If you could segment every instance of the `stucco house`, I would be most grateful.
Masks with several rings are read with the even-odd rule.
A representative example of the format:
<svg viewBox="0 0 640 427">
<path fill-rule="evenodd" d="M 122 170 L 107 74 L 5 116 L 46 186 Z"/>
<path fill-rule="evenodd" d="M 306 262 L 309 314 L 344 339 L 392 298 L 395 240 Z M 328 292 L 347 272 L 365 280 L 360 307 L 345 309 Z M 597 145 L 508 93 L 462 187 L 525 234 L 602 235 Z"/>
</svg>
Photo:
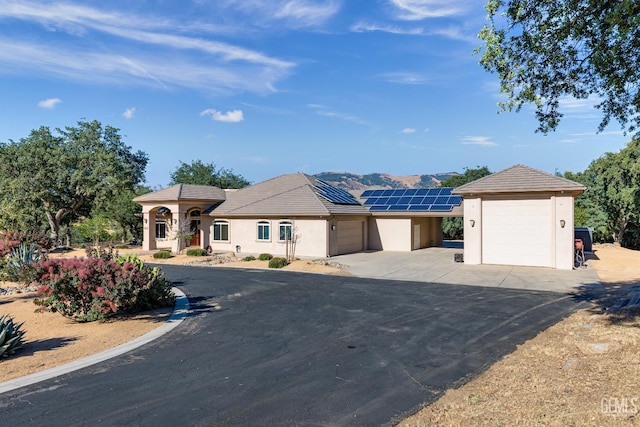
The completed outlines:
<svg viewBox="0 0 640 427">
<path fill-rule="evenodd" d="M 407 251 L 442 244 L 441 220 L 443 215 L 462 216 L 460 203 L 450 212 L 374 210 L 380 206 L 367 206 L 349 193 L 303 173 L 284 175 L 237 190 L 223 190 L 213 187 L 180 184 L 134 198 L 136 202 L 141 204 L 144 227 L 143 250 L 168 248 L 175 252 L 180 251 L 182 242 L 176 235 L 194 232 L 193 236 L 185 244 L 217 251 L 232 251 L 237 253 L 285 255 L 291 248 L 291 241 L 295 240 L 295 255 L 307 257 L 326 257 L 368 250 L 386 250 Z"/>
<path fill-rule="evenodd" d="M 233 252 L 245 254 L 269 253 L 284 256 L 294 250 L 296 256 L 319 258 L 369 250 L 408 251 L 442 245 L 442 217 L 464 217 L 464 261 L 470 264 L 502 264 L 573 268 L 573 199 L 585 189 L 581 185 L 522 165 L 518 165 L 458 188 L 416 189 L 375 189 L 362 192 L 358 197 L 307 174 L 299 173 L 282 175 L 238 190 L 223 190 L 214 187 L 180 184 L 135 198 L 141 204 L 144 224 L 143 249 L 169 248 L 176 253 L 186 246 L 207 248 L 215 252 Z"/>
</svg>

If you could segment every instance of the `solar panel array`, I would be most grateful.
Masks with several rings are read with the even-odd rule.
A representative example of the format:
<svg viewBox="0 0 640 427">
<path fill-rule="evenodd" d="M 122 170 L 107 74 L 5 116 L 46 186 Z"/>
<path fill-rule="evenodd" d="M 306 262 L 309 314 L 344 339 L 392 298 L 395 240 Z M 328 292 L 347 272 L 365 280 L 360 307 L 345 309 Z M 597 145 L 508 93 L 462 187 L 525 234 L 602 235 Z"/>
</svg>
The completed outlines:
<svg viewBox="0 0 640 427">
<path fill-rule="evenodd" d="M 404 189 L 372 190 L 367 190 L 362 193 L 361 198 L 366 199 L 364 205 L 368 207 L 370 212 L 379 212 L 383 211 L 392 212 L 410 211 L 433 212 L 450 212 L 456 206 L 460 206 L 462 202 L 462 197 L 452 194 L 453 188 L 445 187 L 441 188 Z"/>
<path fill-rule="evenodd" d="M 350 193 L 345 190 L 331 186 L 331 185 L 321 180 L 317 180 L 319 184 L 314 186 L 318 195 L 333 203 L 339 204 L 352 205 L 360 205 L 360 202 Z"/>
</svg>

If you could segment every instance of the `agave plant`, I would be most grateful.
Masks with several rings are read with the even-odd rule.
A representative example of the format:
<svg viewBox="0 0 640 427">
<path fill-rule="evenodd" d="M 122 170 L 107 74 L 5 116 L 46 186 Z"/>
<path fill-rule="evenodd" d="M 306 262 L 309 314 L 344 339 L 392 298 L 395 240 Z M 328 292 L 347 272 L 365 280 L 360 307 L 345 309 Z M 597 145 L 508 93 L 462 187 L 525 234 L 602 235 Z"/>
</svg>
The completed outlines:
<svg viewBox="0 0 640 427">
<path fill-rule="evenodd" d="M 24 323 L 14 324 L 13 319 L 4 314 L 0 319 L 0 357 L 7 357 L 23 346 L 22 338 L 25 332 L 20 329 L 23 324 Z"/>
<path fill-rule="evenodd" d="M 6 266 L 10 280 L 15 280 L 27 283 L 30 283 L 33 279 L 32 274 L 34 270 L 34 265 L 44 258 L 42 254 L 39 250 L 37 244 L 29 244 L 24 242 L 10 252 L 7 258 Z"/>
</svg>

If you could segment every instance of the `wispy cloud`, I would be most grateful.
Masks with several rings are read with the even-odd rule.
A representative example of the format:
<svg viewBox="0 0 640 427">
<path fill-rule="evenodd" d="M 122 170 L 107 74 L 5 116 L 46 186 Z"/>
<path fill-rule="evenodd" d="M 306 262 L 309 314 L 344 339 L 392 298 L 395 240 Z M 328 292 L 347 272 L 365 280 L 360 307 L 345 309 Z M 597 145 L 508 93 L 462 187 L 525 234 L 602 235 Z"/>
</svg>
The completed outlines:
<svg viewBox="0 0 640 427">
<path fill-rule="evenodd" d="M 353 115 L 340 112 L 330 111 L 322 105 L 318 104 L 308 104 L 309 108 L 315 111 L 316 114 L 327 117 L 334 118 L 355 123 L 362 125 L 368 125 L 370 124 L 366 121 Z"/>
<path fill-rule="evenodd" d="M 414 128 L 410 128 L 408 127 L 401 130 L 401 133 L 406 134 L 412 134 L 416 132 L 416 129 Z"/>
<path fill-rule="evenodd" d="M 461 138 L 461 143 L 465 145 L 478 145 L 486 147 L 491 147 L 499 145 L 491 140 L 491 137 L 481 136 L 465 136 Z"/>
<path fill-rule="evenodd" d="M 60 103 L 62 99 L 56 98 L 47 98 L 49 99 L 42 100 L 37 103 L 38 107 L 46 109 L 54 109 L 56 105 Z"/>
<path fill-rule="evenodd" d="M 424 35 L 425 33 L 423 27 L 405 28 L 400 26 L 394 25 L 382 24 L 378 24 L 363 22 L 357 22 L 350 27 L 350 31 L 359 33 L 370 32 L 382 32 L 401 35 Z"/>
<path fill-rule="evenodd" d="M 435 36 L 455 40 L 462 41 L 476 45 L 479 43 L 476 33 L 470 32 L 458 26 L 450 26 L 439 28 L 430 27 L 428 30 L 423 27 L 407 27 L 399 25 L 379 24 L 368 22 L 360 21 L 350 26 L 350 31 L 358 33 L 373 32 L 381 32 L 399 35 L 422 36 Z"/>
<path fill-rule="evenodd" d="M 138 16 L 132 13 L 115 13 L 68 3 L 58 4 L 31 2 L 16 3 L 0 7 L 0 19 L 16 19 L 39 24 L 47 31 L 67 33 L 68 37 L 46 37 L 32 33 L 29 38 L 0 37 L 0 67 L 6 72 L 42 72 L 73 80 L 81 79 L 104 83 L 149 84 L 167 89 L 178 86 L 215 92 L 234 91 L 247 91 L 265 93 L 274 91 L 276 82 L 286 76 L 295 65 L 259 52 L 212 39 L 211 35 L 196 31 L 194 38 L 184 34 L 185 30 L 194 31 L 187 23 L 180 23 L 160 17 Z M 113 37 L 107 50 L 104 43 L 87 43 L 106 35 Z M 123 42 L 127 43 L 126 54 L 116 53 Z M 171 67 L 167 67 L 167 57 L 172 57 Z"/>
<path fill-rule="evenodd" d="M 326 0 L 322 1 L 312 0 L 227 0 L 223 2 L 225 7 L 234 9 L 250 16 L 254 22 L 260 23 L 262 25 L 269 25 L 276 24 L 281 26 L 284 25 L 290 28 L 316 27 L 324 24 L 328 20 L 340 11 L 340 1 L 336 0 Z"/>
<path fill-rule="evenodd" d="M 131 107 L 133 108 L 128 108 L 123 112 L 122 116 L 126 119 L 130 119 L 134 118 L 135 113 L 136 109 L 135 107 Z"/>
<path fill-rule="evenodd" d="M 416 85 L 425 84 L 427 81 L 427 77 L 423 74 L 407 72 L 391 72 L 387 73 L 382 73 L 381 77 L 388 82 L 392 83 L 403 84 Z"/>
<path fill-rule="evenodd" d="M 464 12 L 466 8 L 466 2 L 459 0 L 390 0 L 392 5 L 396 8 L 395 16 L 397 19 L 413 21 L 431 18 L 438 18 L 458 15 Z"/>
<path fill-rule="evenodd" d="M 212 109 L 206 109 L 201 112 L 199 116 L 205 116 L 209 115 L 213 120 L 223 122 L 232 123 L 236 123 L 240 122 L 244 120 L 244 118 L 242 110 L 236 110 L 228 111 L 225 113 Z"/>
</svg>

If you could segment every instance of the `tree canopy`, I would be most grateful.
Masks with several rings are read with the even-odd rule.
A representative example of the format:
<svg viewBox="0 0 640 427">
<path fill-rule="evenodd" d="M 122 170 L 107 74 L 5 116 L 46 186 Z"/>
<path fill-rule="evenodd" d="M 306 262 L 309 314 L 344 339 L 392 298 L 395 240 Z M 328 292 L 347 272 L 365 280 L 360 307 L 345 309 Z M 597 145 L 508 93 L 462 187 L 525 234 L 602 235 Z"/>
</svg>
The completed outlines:
<svg viewBox="0 0 640 427">
<path fill-rule="evenodd" d="M 640 3 L 636 0 L 489 0 L 487 4 L 488 22 L 478 35 L 484 42 L 480 63 L 489 71 L 498 73 L 501 91 L 508 98 L 499 104 L 503 111 L 519 111 L 524 104 L 534 104 L 539 125 L 538 130 L 544 133 L 555 130 L 563 116 L 561 101 L 567 97 L 582 99 L 593 97 L 602 113 L 602 120 L 597 130 L 602 131 L 612 119 L 617 120 L 625 131 L 634 132 L 640 122 L 640 29 Z"/>
<path fill-rule="evenodd" d="M 587 188 L 584 194 L 576 199 L 576 225 L 592 227 L 595 232 L 595 238 L 599 240 L 619 242 L 623 246 L 636 249 L 640 248 L 640 236 L 635 236 L 640 224 L 640 138 L 635 137 L 621 151 L 614 153 L 609 152 L 594 160 L 584 172 L 575 173 L 565 172 L 564 177 L 584 184 Z"/>
<path fill-rule="evenodd" d="M 16 216 L 22 211 L 44 213 L 53 239 L 59 240 L 60 225 L 67 225 L 81 217 L 89 215 L 94 205 L 106 202 L 123 192 L 131 190 L 143 180 L 148 158 L 142 151 L 133 152 L 131 148 L 123 143 L 117 129 L 110 126 L 103 127 L 98 121 L 79 121 L 76 127 L 67 127 L 53 132 L 47 127 L 41 127 L 19 141 L 0 144 L 0 182 L 4 190 L 3 202 Z"/>
<path fill-rule="evenodd" d="M 240 175 L 234 174 L 232 170 L 223 169 L 217 169 L 214 163 L 204 163 L 200 160 L 196 160 L 189 163 L 185 163 L 181 161 L 179 166 L 171 174 L 171 180 L 170 185 L 181 184 L 207 185 L 225 189 L 238 189 L 250 185 L 250 182 Z"/>
</svg>

